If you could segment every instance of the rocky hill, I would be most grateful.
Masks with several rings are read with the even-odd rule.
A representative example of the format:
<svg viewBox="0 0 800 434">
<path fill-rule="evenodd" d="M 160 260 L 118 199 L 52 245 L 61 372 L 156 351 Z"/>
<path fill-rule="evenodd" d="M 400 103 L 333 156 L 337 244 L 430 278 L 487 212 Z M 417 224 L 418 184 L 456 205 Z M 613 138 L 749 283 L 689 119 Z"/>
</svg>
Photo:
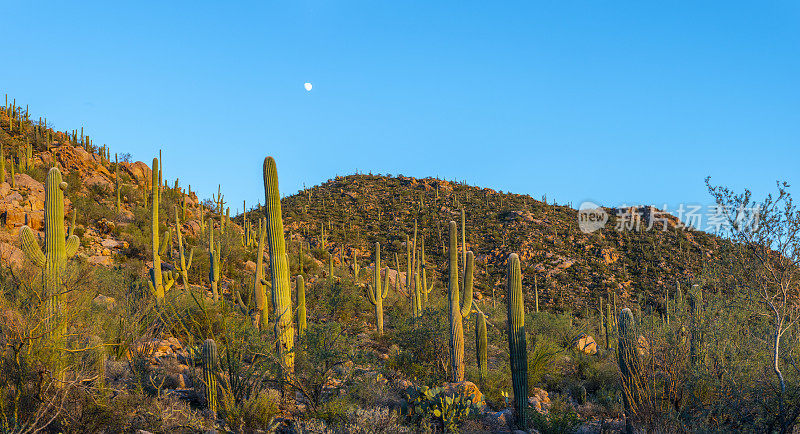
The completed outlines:
<svg viewBox="0 0 800 434">
<path fill-rule="evenodd" d="M 350 267 L 354 255 L 364 267 L 372 261 L 371 247 L 377 240 L 387 250 L 390 267 L 396 268 L 392 255 L 398 253 L 401 271 L 405 269 L 405 237 L 413 237 L 415 219 L 418 223 L 419 238 L 424 238 L 429 267 L 439 288 L 444 288 L 444 245 L 448 220 L 461 220 L 461 210 L 465 210 L 467 248 L 476 253 L 476 297 L 503 297 L 505 257 L 513 251 L 520 255 L 529 304 L 538 288 L 540 306 L 578 312 L 586 306 L 594 306 L 598 297 L 616 296 L 636 302 L 642 294 L 646 303 L 658 308 L 665 292 L 701 279 L 705 273 L 716 273 L 715 261 L 726 242 L 704 232 L 681 230 L 678 219 L 670 217 L 665 231 L 659 222 L 653 230 L 645 230 L 651 217 L 646 207 L 631 209 L 642 221 L 642 231 L 615 230 L 617 210 L 607 209 L 611 217 L 604 229 L 588 234 L 579 230 L 575 208 L 547 203 L 525 195 L 506 193 L 444 180 L 357 174 L 334 179 L 282 199 L 290 248 L 296 249 L 300 240 L 313 248 L 320 265 L 332 253 L 335 264 Z M 23 259 L 15 238 L 22 224 L 42 231 L 45 169 L 57 163 L 71 187 L 65 206 L 68 226 L 74 207 L 78 209 L 76 229 L 84 237 L 79 254 L 89 263 L 107 266 L 130 259 L 147 261 L 147 217 L 144 207 L 152 169 L 143 162 L 119 161 L 119 171 L 106 147 L 92 147 L 90 139 L 55 131 L 32 121 L 16 122 L 13 129 L 5 112 L 0 119 L 0 140 L 4 145 L 7 179 L 0 186 L 0 258 L 19 267 Z M 169 203 L 189 207 L 182 225 L 191 242 L 200 232 L 200 216 L 222 218 L 210 199 L 203 208 L 192 190 L 173 186 Z M 113 211 L 116 176 L 120 176 L 121 212 Z M 247 217 L 255 224 L 262 213 L 253 209 Z M 162 212 L 170 220 L 173 211 L 168 204 Z M 244 216 L 234 217 L 239 233 Z M 202 281 L 207 278 L 198 272 L 197 279 Z M 12 163 L 16 173 L 11 177 Z"/>
<path fill-rule="evenodd" d="M 546 203 L 525 195 L 513 194 L 431 178 L 421 179 L 358 174 L 336 178 L 283 199 L 282 204 L 286 226 L 293 241 L 303 240 L 316 248 L 332 252 L 336 261 L 350 261 L 354 253 L 366 264 L 370 261 L 372 244 L 377 241 L 387 248 L 391 259 L 396 252 L 400 258 L 401 270 L 405 269 L 406 236 L 413 238 L 414 222 L 418 222 L 419 237 L 424 237 L 429 268 L 434 268 L 441 286 L 446 265 L 444 253 L 448 220 L 461 221 L 461 210 L 465 209 L 466 245 L 476 256 L 476 297 L 503 296 L 505 277 L 505 259 L 510 252 L 518 253 L 523 265 L 523 283 L 532 304 L 536 286 L 540 292 L 540 306 L 578 312 L 584 305 L 596 306 L 597 297 L 607 297 L 616 292 L 619 297 L 637 302 L 640 294 L 646 297 L 646 303 L 658 307 L 666 290 L 674 291 L 677 286 L 699 281 L 705 273 L 713 273 L 715 255 L 727 242 L 704 232 L 683 230 L 677 218 L 669 216 L 666 231 L 659 222 L 649 231 L 645 230 L 651 217 L 648 207 L 640 207 L 627 210 L 641 219 L 642 231 L 616 231 L 618 210 L 606 209 L 611 217 L 604 229 L 588 234 L 578 228 L 577 210 L 566 206 Z M 254 221 L 261 213 L 251 212 L 248 217 Z"/>
</svg>

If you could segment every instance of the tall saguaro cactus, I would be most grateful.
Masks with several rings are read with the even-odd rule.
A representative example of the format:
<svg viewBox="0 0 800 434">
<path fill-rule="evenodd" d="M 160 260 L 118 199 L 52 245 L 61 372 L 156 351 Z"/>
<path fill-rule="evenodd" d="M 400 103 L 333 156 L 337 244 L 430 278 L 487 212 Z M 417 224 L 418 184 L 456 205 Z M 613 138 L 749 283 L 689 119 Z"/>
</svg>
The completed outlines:
<svg viewBox="0 0 800 434">
<path fill-rule="evenodd" d="M 387 279 L 382 288 L 381 282 L 380 269 L 381 269 L 380 256 L 380 245 L 377 241 L 375 244 L 375 261 L 373 273 L 373 284 L 367 284 L 367 291 L 368 299 L 375 309 L 376 321 L 376 327 L 378 335 L 383 335 L 383 299 L 385 299 L 388 294 L 389 285 L 388 278 L 388 267 L 386 273 Z M 399 280 L 399 272 L 397 278 Z"/>
<path fill-rule="evenodd" d="M 703 303 L 703 299 L 702 288 L 698 285 L 693 285 L 688 294 L 688 298 L 690 310 L 690 361 L 692 366 L 695 367 L 702 365 L 705 361 L 705 345 L 703 331 L 704 326 Z"/>
<path fill-rule="evenodd" d="M 623 308 L 618 317 L 618 361 L 620 370 L 624 405 L 628 422 L 628 432 L 633 432 L 629 419 L 637 414 L 641 401 L 643 384 L 642 379 L 643 366 L 638 351 L 638 337 L 633 314 L 629 308 Z"/>
<path fill-rule="evenodd" d="M 217 349 L 214 340 L 210 339 L 206 339 L 203 343 L 201 351 L 203 366 L 204 394 L 209 410 L 215 417 L 218 409 L 217 392 L 217 378 L 218 366 Z"/>
<path fill-rule="evenodd" d="M 213 301 L 219 301 L 219 296 L 218 285 L 220 278 L 220 267 L 221 245 L 219 241 L 214 242 L 214 234 L 213 223 L 209 222 L 209 280 L 211 285 Z"/>
<path fill-rule="evenodd" d="M 476 355 L 479 372 L 480 383 L 484 385 L 488 372 L 487 341 L 487 329 L 485 316 L 482 312 L 478 311 L 476 318 L 475 332 L 476 334 Z"/>
<path fill-rule="evenodd" d="M 159 181 L 160 171 L 158 158 L 154 158 L 152 168 L 152 181 L 151 185 L 152 205 L 151 240 L 153 255 L 153 266 L 150 270 L 150 280 L 147 282 L 151 292 L 155 295 L 157 302 L 163 301 L 166 291 L 170 289 L 174 282 L 171 271 L 162 274 L 160 252 L 159 245 L 160 241 L 159 232 Z"/>
<path fill-rule="evenodd" d="M 421 262 L 421 274 L 422 278 L 420 290 L 421 295 L 422 299 L 422 305 L 428 302 L 429 295 L 434 285 L 432 281 L 430 288 L 427 284 L 427 267 L 425 255 L 425 240 L 424 235 L 421 238 L 420 260 Z"/>
<path fill-rule="evenodd" d="M 115 185 L 116 207 L 116 212 L 119 214 L 121 211 L 121 205 L 120 182 L 120 178 L 118 158 L 117 154 L 115 152 Z"/>
<path fill-rule="evenodd" d="M 5 155 L 2 142 L 0 142 L 0 184 L 5 183 L 6 181 L 5 157 Z"/>
<path fill-rule="evenodd" d="M 275 318 L 275 330 L 278 341 L 278 351 L 282 358 L 284 367 L 292 374 L 294 370 L 294 335 L 293 316 L 289 278 L 288 262 L 286 254 L 277 171 L 275 160 L 271 157 L 266 157 L 263 166 L 263 173 L 266 204 L 265 208 L 270 261 L 271 280 L 273 303 Z"/>
<path fill-rule="evenodd" d="M 302 275 L 296 275 L 296 296 L 298 305 L 297 312 L 298 334 L 300 337 L 304 336 L 307 328 L 306 307 L 305 290 L 304 279 Z"/>
<path fill-rule="evenodd" d="M 526 425 L 525 412 L 528 399 L 528 384 L 526 338 L 524 319 L 524 300 L 521 281 L 521 268 L 518 254 L 513 253 L 508 256 L 507 285 L 507 328 L 510 360 L 514 398 L 514 409 L 517 424 L 519 428 L 524 430 Z"/>
<path fill-rule="evenodd" d="M 468 251 L 464 279 L 464 293 L 462 298 L 460 295 L 458 277 L 458 230 L 455 221 L 449 221 L 449 280 L 448 284 L 449 292 L 450 349 L 451 377 L 453 382 L 459 382 L 464 380 L 464 341 L 462 320 L 468 316 L 472 307 L 472 288 L 473 284 L 472 271 L 474 264 L 474 255 Z"/>
<path fill-rule="evenodd" d="M 193 249 L 190 250 L 190 254 L 187 262 L 185 255 L 185 248 L 182 237 L 180 218 L 178 214 L 177 207 L 174 207 L 175 217 L 175 228 L 179 253 L 178 263 L 175 270 L 180 274 L 182 281 L 185 290 L 189 288 L 188 277 L 188 272 L 192 265 L 193 255 Z"/>
<path fill-rule="evenodd" d="M 43 251 L 31 229 L 27 226 L 22 227 L 19 235 L 22 248 L 28 258 L 37 266 L 43 269 L 42 273 L 48 316 L 54 325 L 53 336 L 56 341 L 61 341 L 66 325 L 61 317 L 61 298 L 62 272 L 67 260 L 76 254 L 79 246 L 79 239 L 76 235 L 65 236 L 64 221 L 64 191 L 67 187 L 67 183 L 63 182 L 59 169 L 54 167 L 49 170 L 45 182 L 45 245 Z"/>
<path fill-rule="evenodd" d="M 418 299 L 418 290 L 413 278 L 413 263 L 411 241 L 408 235 L 406 235 L 406 290 L 408 291 L 411 298 L 412 312 L 412 317 L 417 318 L 420 314 L 418 307 L 419 306 Z"/>
<path fill-rule="evenodd" d="M 267 297 L 266 288 L 266 282 L 264 278 L 263 263 L 264 241 L 266 232 L 265 227 L 266 226 L 265 219 L 262 217 L 259 221 L 257 260 L 254 281 L 254 292 L 256 300 L 256 306 L 258 318 L 258 325 L 260 330 L 266 330 L 269 318 Z"/>
</svg>

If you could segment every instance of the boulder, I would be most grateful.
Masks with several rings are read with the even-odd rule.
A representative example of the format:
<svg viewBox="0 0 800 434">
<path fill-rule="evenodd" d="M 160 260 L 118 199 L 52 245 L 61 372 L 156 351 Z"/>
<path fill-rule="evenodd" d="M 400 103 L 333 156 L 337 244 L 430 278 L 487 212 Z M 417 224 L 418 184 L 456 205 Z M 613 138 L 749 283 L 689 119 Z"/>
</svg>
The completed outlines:
<svg viewBox="0 0 800 434">
<path fill-rule="evenodd" d="M 641 335 L 640 335 L 638 339 L 638 349 L 637 349 L 640 356 L 645 356 L 645 355 L 649 354 L 650 348 L 649 342 L 645 336 Z"/>
<path fill-rule="evenodd" d="M 444 390 L 441 392 L 447 396 L 461 395 L 468 396 L 472 396 L 471 401 L 479 407 L 485 405 L 485 403 L 483 395 L 477 386 L 473 383 L 469 381 L 460 381 L 462 382 L 447 383 L 443 385 Z"/>
<path fill-rule="evenodd" d="M 547 413 L 550 407 L 551 401 L 549 397 L 548 392 L 540 388 L 534 388 L 531 395 L 528 399 L 530 404 L 537 412 L 542 413 Z"/>
<path fill-rule="evenodd" d="M 111 256 L 99 255 L 95 255 L 88 257 L 87 262 L 94 265 L 111 266 L 113 265 L 113 259 Z"/>
<path fill-rule="evenodd" d="M 0 243 L 0 261 L 2 265 L 14 268 L 21 268 L 24 263 L 24 252 L 20 249 L 14 245 L 9 243 Z"/>
<path fill-rule="evenodd" d="M 588 335 L 584 333 L 580 333 L 573 341 L 573 346 L 579 351 L 583 352 L 587 354 L 593 355 L 597 353 L 597 345 L 593 337 Z"/>
<path fill-rule="evenodd" d="M 109 297 L 102 294 L 98 294 L 92 301 L 92 305 L 96 307 L 101 308 L 108 310 L 112 310 L 115 300 L 113 297 Z"/>
</svg>

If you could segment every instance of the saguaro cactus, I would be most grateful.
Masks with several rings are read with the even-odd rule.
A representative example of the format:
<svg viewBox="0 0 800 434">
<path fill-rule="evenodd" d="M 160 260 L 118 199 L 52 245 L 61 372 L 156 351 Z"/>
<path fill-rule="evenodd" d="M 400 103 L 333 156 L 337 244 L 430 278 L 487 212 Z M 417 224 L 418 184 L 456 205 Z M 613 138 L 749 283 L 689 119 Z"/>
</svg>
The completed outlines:
<svg viewBox="0 0 800 434">
<path fill-rule="evenodd" d="M 120 182 L 120 178 L 118 158 L 117 154 L 115 152 L 115 185 L 116 207 L 116 212 L 119 213 L 121 212 L 121 205 Z"/>
<path fill-rule="evenodd" d="M 408 235 L 406 235 L 406 290 L 408 291 L 411 298 L 412 310 L 412 316 L 415 318 L 420 315 L 418 308 L 419 305 L 418 300 L 418 291 L 413 279 L 413 263 L 411 241 Z"/>
<path fill-rule="evenodd" d="M 455 221 L 449 221 L 449 280 L 448 284 L 449 292 L 450 349 L 451 377 L 453 382 L 459 382 L 464 380 L 464 343 L 462 319 L 468 316 L 472 307 L 472 271 L 474 264 L 474 255 L 468 251 L 464 279 L 464 290 L 463 299 L 460 295 L 458 279 L 458 230 Z"/>
<path fill-rule="evenodd" d="M 188 272 L 191 267 L 193 258 L 193 249 L 190 250 L 190 254 L 187 263 L 185 256 L 185 248 L 182 237 L 180 219 L 177 211 L 177 207 L 174 207 L 175 217 L 175 229 L 177 236 L 177 241 L 179 253 L 178 263 L 175 270 L 180 274 L 184 288 L 185 289 L 189 289 L 188 276 Z"/>
<path fill-rule="evenodd" d="M 427 285 L 427 268 L 425 254 L 425 241 L 424 234 L 421 238 L 421 247 L 420 251 L 421 269 L 421 274 L 422 278 L 420 290 L 421 295 L 422 299 L 423 305 L 428 302 L 428 298 L 431 291 L 433 288 L 434 284 L 432 281 L 430 286 Z"/>
<path fill-rule="evenodd" d="M 61 275 L 67 259 L 73 257 L 77 252 L 79 245 L 79 238 L 73 234 L 65 238 L 64 219 L 64 191 L 67 187 L 67 183 L 63 182 L 59 169 L 54 167 L 49 170 L 45 182 L 45 207 L 44 211 L 45 225 L 45 245 L 43 251 L 31 229 L 27 226 L 22 227 L 19 235 L 22 248 L 28 258 L 37 266 L 43 269 L 42 274 L 48 315 L 54 325 L 53 336 L 57 341 L 61 341 L 65 328 L 65 324 L 61 316 L 60 304 L 62 279 Z"/>
<path fill-rule="evenodd" d="M 4 148 L 2 142 L 0 142 L 0 184 L 5 183 L 6 181 L 5 157 Z"/>
<path fill-rule="evenodd" d="M 304 279 L 302 275 L 296 275 L 296 295 L 298 306 L 297 312 L 298 334 L 300 337 L 304 336 L 307 328 L 306 308 Z"/>
<path fill-rule="evenodd" d="M 375 261 L 373 273 L 373 284 L 367 284 L 367 291 L 368 299 L 375 309 L 377 335 L 383 335 L 383 299 L 385 299 L 388 294 L 389 285 L 388 278 L 388 267 L 386 273 L 387 279 L 382 288 L 381 282 L 380 269 L 381 269 L 380 258 L 380 245 L 377 241 L 375 244 Z M 399 279 L 399 274 L 397 278 Z"/>
<path fill-rule="evenodd" d="M 641 391 L 643 386 L 642 377 L 643 366 L 638 351 L 638 334 L 636 328 L 633 314 L 630 309 L 624 308 L 620 313 L 618 319 L 618 360 L 621 376 L 623 399 L 625 410 L 629 425 L 630 423 L 630 418 L 636 415 L 638 411 L 642 396 Z M 632 432 L 630 425 L 629 426 L 628 432 Z"/>
<path fill-rule="evenodd" d="M 704 326 L 703 305 L 703 299 L 702 288 L 698 285 L 694 285 L 688 293 L 688 297 L 690 312 L 690 361 L 692 366 L 695 367 L 702 365 L 705 360 L 705 345 L 703 331 Z"/>
<path fill-rule="evenodd" d="M 148 283 L 150 290 L 155 296 L 158 303 L 164 299 L 166 291 L 170 289 L 174 282 L 171 271 L 162 274 L 160 252 L 159 245 L 160 241 L 159 232 L 159 197 L 158 178 L 160 171 L 158 158 L 154 158 L 152 172 L 152 201 L 151 241 L 153 253 L 153 266 L 150 270 L 150 279 Z"/>
<path fill-rule="evenodd" d="M 517 254 L 513 253 L 508 256 L 507 287 L 507 328 L 510 360 L 514 398 L 514 409 L 517 424 L 519 428 L 524 430 L 526 425 L 525 412 L 528 399 L 528 384 L 526 338 L 524 319 L 524 300 L 521 281 L 521 268 L 519 259 Z"/>
<path fill-rule="evenodd" d="M 217 378 L 218 366 L 217 349 L 214 340 L 210 339 L 206 339 L 203 343 L 201 353 L 203 365 L 204 394 L 206 399 L 209 411 L 216 417 L 218 407 L 217 394 Z"/>
<path fill-rule="evenodd" d="M 213 224 L 209 223 L 210 228 L 209 229 L 209 281 L 211 282 L 212 296 L 215 302 L 219 300 L 218 284 L 220 279 L 220 266 L 221 246 L 219 241 L 214 242 L 214 233 Z"/>
<path fill-rule="evenodd" d="M 272 292 L 274 312 L 276 317 L 275 326 L 276 335 L 278 339 L 278 351 L 282 358 L 284 366 L 291 374 L 294 370 L 294 355 L 293 351 L 294 339 L 293 313 L 292 308 L 288 264 L 286 253 L 277 172 L 275 161 L 272 157 L 266 157 L 263 166 L 263 174 L 265 190 L 267 234 L 269 249 Z"/>
<path fill-rule="evenodd" d="M 266 282 L 264 278 L 263 263 L 264 241 L 266 232 L 265 228 L 266 224 L 263 217 L 259 221 L 257 261 L 254 279 L 254 292 L 256 300 L 256 306 L 258 318 L 258 325 L 260 330 L 266 330 L 269 318 L 266 288 Z"/>
<path fill-rule="evenodd" d="M 488 363 L 487 350 L 487 333 L 486 320 L 485 316 L 482 312 L 478 311 L 476 318 L 475 332 L 476 334 L 476 355 L 479 372 L 480 383 L 483 385 L 488 374 L 488 368 L 487 361 Z"/>
<path fill-rule="evenodd" d="M 352 267 L 354 279 L 355 280 L 357 281 L 360 270 L 360 264 L 359 266 L 356 250 L 353 250 L 353 254 L 352 252 L 353 258 L 353 265 Z"/>
</svg>

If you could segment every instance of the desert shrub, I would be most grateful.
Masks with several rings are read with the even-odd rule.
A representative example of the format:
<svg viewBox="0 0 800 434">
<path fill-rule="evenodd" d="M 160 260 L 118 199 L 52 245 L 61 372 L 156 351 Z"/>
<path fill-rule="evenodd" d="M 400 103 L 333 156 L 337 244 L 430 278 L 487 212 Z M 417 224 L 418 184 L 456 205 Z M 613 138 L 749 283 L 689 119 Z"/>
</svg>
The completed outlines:
<svg viewBox="0 0 800 434">
<path fill-rule="evenodd" d="M 355 356 L 354 345 L 346 330 L 340 324 L 331 322 L 322 324 L 310 323 L 305 336 L 295 342 L 295 375 L 290 378 L 291 385 L 300 392 L 313 412 L 322 411 L 325 415 L 335 410 L 336 417 L 318 416 L 322 419 L 331 423 L 341 415 L 345 414 L 347 409 L 345 404 L 338 398 L 339 390 L 348 385 L 353 372 L 348 368 Z M 328 404 L 330 400 L 337 400 L 338 403 Z"/>
<path fill-rule="evenodd" d="M 530 407 L 528 409 L 528 416 L 531 426 L 535 428 L 544 434 L 567 434 L 575 432 L 580 424 L 580 417 L 574 408 L 562 396 L 557 396 L 551 400 L 551 405 L 547 413 L 541 413 Z"/>
<path fill-rule="evenodd" d="M 386 407 L 375 407 L 367 409 L 357 408 L 348 414 L 348 422 L 345 431 L 352 434 L 356 434 L 409 433 L 413 432 L 410 428 L 402 425 L 402 418 L 396 411 Z"/>
<path fill-rule="evenodd" d="M 540 335 L 533 341 L 532 350 L 529 350 L 528 359 L 528 384 L 531 389 L 541 383 L 542 379 L 548 374 L 554 374 L 553 364 L 560 350 L 556 344 L 546 337 Z"/>
<path fill-rule="evenodd" d="M 408 318 L 403 321 L 396 322 L 396 328 L 389 330 L 389 340 L 396 343 L 400 349 L 399 353 L 390 359 L 388 363 L 389 367 L 400 370 L 406 377 L 415 378 L 419 383 L 432 386 L 441 384 L 447 377 L 449 354 L 449 325 L 446 315 L 437 307 L 428 307 L 420 318 L 414 319 Z"/>
<path fill-rule="evenodd" d="M 273 419 L 279 412 L 280 394 L 275 390 L 264 390 L 252 397 L 245 403 L 243 415 L 242 414 L 244 428 L 251 430 L 268 429 Z"/>
</svg>

